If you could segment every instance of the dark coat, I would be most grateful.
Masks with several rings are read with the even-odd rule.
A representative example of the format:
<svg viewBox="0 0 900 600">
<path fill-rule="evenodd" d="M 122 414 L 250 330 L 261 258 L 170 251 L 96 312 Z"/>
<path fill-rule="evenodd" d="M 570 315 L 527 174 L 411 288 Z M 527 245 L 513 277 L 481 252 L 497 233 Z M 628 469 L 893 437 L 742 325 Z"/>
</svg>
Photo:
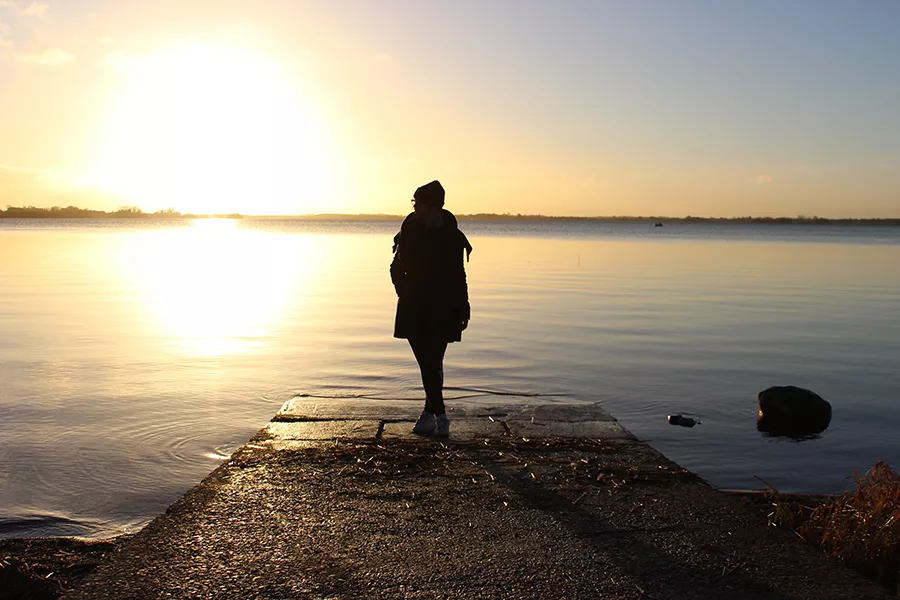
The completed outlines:
<svg viewBox="0 0 900 600">
<path fill-rule="evenodd" d="M 428 228 L 423 218 L 411 213 L 404 221 L 399 232 L 394 239 L 394 257 L 390 270 L 393 283 L 398 296 L 394 333 L 396 338 L 430 337 L 452 342 L 461 341 L 461 332 L 466 328 L 470 315 L 464 259 L 472 249 L 465 235 L 459 230 L 456 218 L 451 212 L 442 209 L 443 226 Z"/>
</svg>

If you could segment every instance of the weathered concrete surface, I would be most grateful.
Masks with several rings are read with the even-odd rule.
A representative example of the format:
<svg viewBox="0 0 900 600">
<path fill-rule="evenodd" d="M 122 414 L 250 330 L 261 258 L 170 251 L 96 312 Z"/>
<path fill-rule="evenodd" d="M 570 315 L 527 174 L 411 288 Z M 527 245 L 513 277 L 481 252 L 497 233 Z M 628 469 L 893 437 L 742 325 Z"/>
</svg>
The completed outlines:
<svg viewBox="0 0 900 600">
<path fill-rule="evenodd" d="M 421 598 L 808 599 L 887 598 L 887 593 L 828 559 L 789 532 L 768 528 L 763 514 L 745 499 L 718 492 L 629 435 L 597 405 L 493 406 L 455 405 L 451 441 L 414 438 L 408 434 L 419 403 L 319 403 L 307 401 L 288 404 L 272 423 L 205 480 L 119 549 L 82 587 L 65 596 L 71 599 L 98 598 Z M 558 439 L 557 432 L 588 437 Z"/>
<path fill-rule="evenodd" d="M 614 418 L 597 403 L 562 400 L 550 404 L 544 399 L 526 401 L 518 398 L 513 402 L 505 400 L 488 403 L 484 400 L 474 401 L 458 400 L 448 404 L 448 413 L 452 419 L 516 419 L 551 423 L 568 423 L 588 421 L 605 421 L 617 423 Z M 415 421 L 422 408 L 422 401 L 386 401 L 376 400 L 334 399 L 320 400 L 297 397 L 286 403 L 272 420 L 277 422 L 381 420 L 390 422 L 403 421 Z"/>
</svg>

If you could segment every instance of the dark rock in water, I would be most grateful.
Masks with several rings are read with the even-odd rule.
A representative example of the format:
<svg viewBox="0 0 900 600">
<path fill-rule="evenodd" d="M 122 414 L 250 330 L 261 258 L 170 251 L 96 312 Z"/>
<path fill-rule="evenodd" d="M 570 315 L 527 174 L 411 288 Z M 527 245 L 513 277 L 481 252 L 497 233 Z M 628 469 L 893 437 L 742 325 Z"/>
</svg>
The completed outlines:
<svg viewBox="0 0 900 600">
<path fill-rule="evenodd" d="M 686 427 L 693 427 L 701 422 L 693 418 L 689 417 L 679 414 L 674 414 L 672 415 L 668 415 L 668 422 L 673 425 L 678 425 Z"/>
<path fill-rule="evenodd" d="M 809 437 L 820 433 L 826 429 L 830 423 L 832 410 L 830 404 L 812 391 L 794 386 L 774 386 L 761 391 L 758 396 L 759 410 L 757 424 L 758 431 L 774 436 L 801 438 Z"/>
</svg>

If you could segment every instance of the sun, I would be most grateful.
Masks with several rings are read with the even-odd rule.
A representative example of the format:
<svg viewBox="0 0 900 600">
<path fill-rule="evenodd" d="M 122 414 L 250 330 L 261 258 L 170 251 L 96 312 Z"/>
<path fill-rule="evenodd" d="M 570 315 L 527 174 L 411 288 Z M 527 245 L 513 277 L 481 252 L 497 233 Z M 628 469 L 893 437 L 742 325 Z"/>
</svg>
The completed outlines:
<svg viewBox="0 0 900 600">
<path fill-rule="evenodd" d="M 322 119 L 277 63 L 261 55 L 231 47 L 195 45 L 137 58 L 120 57 L 119 68 L 126 80 L 124 91 L 109 119 L 109 126 L 91 177 L 100 187 L 149 211 L 169 207 L 192 213 L 292 214 L 312 212 L 326 201 L 329 163 L 323 137 Z"/>
</svg>

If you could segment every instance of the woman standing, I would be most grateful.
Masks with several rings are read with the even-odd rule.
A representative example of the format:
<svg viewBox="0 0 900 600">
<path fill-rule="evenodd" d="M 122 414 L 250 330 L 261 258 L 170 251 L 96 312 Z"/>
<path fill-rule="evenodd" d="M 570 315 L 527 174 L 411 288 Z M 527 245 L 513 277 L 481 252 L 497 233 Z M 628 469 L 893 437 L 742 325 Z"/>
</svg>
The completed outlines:
<svg viewBox="0 0 900 600">
<path fill-rule="evenodd" d="M 394 240 L 394 257 L 391 267 L 391 275 L 398 297 L 394 336 L 408 340 L 419 366 L 426 396 L 425 406 L 413 429 L 416 434 L 444 437 L 449 436 L 449 424 L 443 400 L 443 359 L 448 343 L 461 341 L 461 333 L 468 325 L 470 310 L 463 256 L 464 250 L 467 258 L 473 248 L 459 228 L 455 216 L 443 208 L 445 191 L 437 180 L 416 189 L 413 200 L 414 212 L 407 216 Z"/>
</svg>

